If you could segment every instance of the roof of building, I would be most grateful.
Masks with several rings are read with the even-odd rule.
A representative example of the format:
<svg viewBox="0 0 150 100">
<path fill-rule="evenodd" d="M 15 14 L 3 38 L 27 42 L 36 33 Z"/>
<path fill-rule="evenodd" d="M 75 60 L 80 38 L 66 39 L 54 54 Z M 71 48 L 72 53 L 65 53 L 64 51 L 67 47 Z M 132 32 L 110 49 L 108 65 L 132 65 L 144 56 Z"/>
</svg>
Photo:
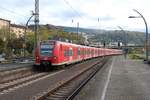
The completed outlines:
<svg viewBox="0 0 150 100">
<path fill-rule="evenodd" d="M 8 22 L 12 22 L 9 20 L 5 20 L 7 19 L 0 18 L 0 20 L 7 21 Z"/>
<path fill-rule="evenodd" d="M 10 24 L 11 27 L 23 28 L 25 28 L 25 26 L 21 25 L 14 24 Z"/>
</svg>

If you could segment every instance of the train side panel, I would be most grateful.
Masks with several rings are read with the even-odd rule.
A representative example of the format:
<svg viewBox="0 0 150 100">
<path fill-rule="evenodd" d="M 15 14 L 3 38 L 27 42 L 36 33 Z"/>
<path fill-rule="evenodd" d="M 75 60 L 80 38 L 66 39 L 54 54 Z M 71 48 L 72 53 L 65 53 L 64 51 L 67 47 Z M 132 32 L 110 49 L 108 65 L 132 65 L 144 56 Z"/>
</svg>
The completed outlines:
<svg viewBox="0 0 150 100">
<path fill-rule="evenodd" d="M 40 64 L 43 62 L 50 62 L 52 66 L 56 66 L 61 65 L 69 64 L 77 62 L 88 59 L 96 57 L 100 57 L 104 56 L 113 55 L 122 54 L 122 52 L 123 51 L 114 49 L 98 48 L 85 46 L 74 44 L 68 43 L 57 41 L 49 41 L 45 43 L 49 43 L 41 47 L 45 47 L 48 48 L 45 46 L 51 47 L 51 45 L 54 45 L 52 50 L 51 51 L 52 52 L 51 56 L 48 56 L 50 51 L 49 52 L 47 50 L 47 54 L 48 55 L 44 54 L 42 56 L 41 51 L 42 50 L 44 49 L 40 47 L 42 46 L 38 46 L 38 48 L 36 48 L 35 53 L 35 64 L 41 65 Z M 42 44 L 43 43 L 44 45 L 44 42 L 40 43 Z"/>
</svg>

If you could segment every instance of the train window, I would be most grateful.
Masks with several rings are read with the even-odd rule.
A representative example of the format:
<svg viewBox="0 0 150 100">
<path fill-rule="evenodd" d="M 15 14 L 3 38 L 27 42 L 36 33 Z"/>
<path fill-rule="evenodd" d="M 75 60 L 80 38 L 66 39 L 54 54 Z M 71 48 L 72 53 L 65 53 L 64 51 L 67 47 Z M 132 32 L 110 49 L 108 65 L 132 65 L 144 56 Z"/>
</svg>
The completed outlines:
<svg viewBox="0 0 150 100">
<path fill-rule="evenodd" d="M 80 49 L 80 55 L 83 55 L 83 50 Z"/>
<path fill-rule="evenodd" d="M 54 45 L 46 44 L 41 44 L 41 49 L 53 49 Z"/>
<path fill-rule="evenodd" d="M 71 54 L 71 51 L 69 49 L 68 51 L 68 56 L 72 55 Z"/>
<path fill-rule="evenodd" d="M 71 56 L 73 56 L 74 55 L 72 50 L 71 52 Z"/>
<path fill-rule="evenodd" d="M 84 48 L 82 51 L 82 55 L 84 55 Z"/>
<path fill-rule="evenodd" d="M 79 47 L 78 50 L 78 55 L 81 55 L 81 51 Z"/>
<path fill-rule="evenodd" d="M 74 52 L 73 54 L 73 49 L 71 47 L 69 51 L 69 56 L 73 56 Z"/>
<path fill-rule="evenodd" d="M 85 52 L 86 56 L 87 54 L 87 49 Z"/>
<path fill-rule="evenodd" d="M 70 50 L 66 50 L 68 49 L 64 50 L 64 56 L 70 56 L 71 54 Z"/>
<path fill-rule="evenodd" d="M 74 54 L 72 47 L 70 50 L 64 50 L 64 56 L 73 56 Z"/>
<path fill-rule="evenodd" d="M 84 49 L 84 55 L 86 55 L 86 49 Z"/>
<path fill-rule="evenodd" d="M 86 55 L 88 55 L 88 50 L 86 50 Z"/>
<path fill-rule="evenodd" d="M 92 54 L 93 56 L 94 52 L 92 49 Z"/>
<path fill-rule="evenodd" d="M 67 50 L 64 50 L 64 56 L 67 56 Z"/>
<path fill-rule="evenodd" d="M 85 48 L 83 51 L 83 55 L 85 55 Z"/>
<path fill-rule="evenodd" d="M 90 55 L 90 50 L 88 50 L 88 55 Z"/>
<path fill-rule="evenodd" d="M 63 48 L 62 43 L 60 46 L 60 50 L 64 49 Z"/>
<path fill-rule="evenodd" d="M 41 55 L 46 56 L 52 56 L 54 45 L 48 44 L 42 44 L 41 43 L 40 50 Z"/>
<path fill-rule="evenodd" d="M 88 55 L 88 50 L 86 50 L 86 55 Z"/>
</svg>

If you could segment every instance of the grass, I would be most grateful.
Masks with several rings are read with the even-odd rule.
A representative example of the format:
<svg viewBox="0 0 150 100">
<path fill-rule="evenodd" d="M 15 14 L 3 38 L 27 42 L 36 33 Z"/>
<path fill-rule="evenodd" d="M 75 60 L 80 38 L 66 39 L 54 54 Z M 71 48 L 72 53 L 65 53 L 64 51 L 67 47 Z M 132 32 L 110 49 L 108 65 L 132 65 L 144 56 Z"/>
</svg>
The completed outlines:
<svg viewBox="0 0 150 100">
<path fill-rule="evenodd" d="M 144 59 L 144 57 L 142 55 L 138 54 L 131 53 L 133 54 L 129 54 L 129 57 L 132 59 Z"/>
</svg>

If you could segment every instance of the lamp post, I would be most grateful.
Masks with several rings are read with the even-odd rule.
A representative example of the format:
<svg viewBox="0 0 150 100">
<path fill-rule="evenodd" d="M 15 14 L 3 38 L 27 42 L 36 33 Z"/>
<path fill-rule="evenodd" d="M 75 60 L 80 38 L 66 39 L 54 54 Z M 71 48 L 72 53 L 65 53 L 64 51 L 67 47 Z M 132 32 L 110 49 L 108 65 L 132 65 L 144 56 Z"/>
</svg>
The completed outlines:
<svg viewBox="0 0 150 100">
<path fill-rule="evenodd" d="M 146 30 L 145 34 L 146 32 L 145 44 L 146 54 L 145 57 L 147 58 L 143 60 L 146 60 L 148 62 L 149 61 L 148 56 L 149 55 L 148 52 L 148 28 L 147 23 L 143 15 L 138 11 L 134 9 L 132 10 L 134 11 L 140 15 L 141 16 L 130 16 L 127 18 L 142 18 L 145 24 Z"/>
<path fill-rule="evenodd" d="M 124 43 L 125 49 L 127 46 L 127 34 L 122 27 L 118 26 L 118 27 L 124 34 L 124 39 L 125 37 Z"/>
<path fill-rule="evenodd" d="M 80 43 L 79 38 L 79 22 L 77 22 L 77 37 L 78 45 Z"/>
<path fill-rule="evenodd" d="M 31 18 L 30 16 L 26 23 L 24 35 L 24 44 L 23 48 L 24 54 L 24 59 L 26 55 L 25 51 L 26 49 L 26 35 L 28 27 L 29 22 L 32 18 L 34 15 L 33 11 L 32 13 L 32 14 Z"/>
<path fill-rule="evenodd" d="M 122 27 L 118 26 L 119 30 L 120 28 L 121 30 L 124 34 L 124 39 L 125 37 L 124 42 L 124 46 L 123 51 L 124 49 L 124 56 L 126 60 L 128 51 L 127 46 L 127 34 L 123 29 Z"/>
<path fill-rule="evenodd" d="M 73 42 L 72 38 L 72 34 L 73 33 L 69 32 L 69 42 L 72 43 Z M 71 28 L 73 28 L 73 22 L 74 22 L 72 18 L 71 23 Z"/>
</svg>

